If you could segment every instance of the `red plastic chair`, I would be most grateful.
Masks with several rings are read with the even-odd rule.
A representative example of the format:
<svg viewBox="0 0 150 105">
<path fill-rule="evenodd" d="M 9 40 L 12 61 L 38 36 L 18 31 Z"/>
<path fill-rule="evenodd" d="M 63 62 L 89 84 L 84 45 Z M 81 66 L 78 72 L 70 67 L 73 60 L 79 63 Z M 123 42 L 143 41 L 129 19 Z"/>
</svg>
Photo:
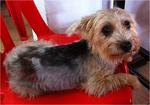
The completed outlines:
<svg viewBox="0 0 150 105">
<path fill-rule="evenodd" d="M 131 92 L 131 87 L 129 86 L 125 86 L 113 92 L 111 92 L 106 95 L 101 97 L 89 96 L 83 91 L 78 89 L 71 90 L 58 92 L 52 93 L 32 99 L 22 98 L 20 97 L 9 89 L 9 86 L 7 82 L 7 76 L 5 72 L 5 70 L 2 64 L 3 61 L 6 53 L 11 50 L 14 46 L 7 29 L 1 16 L 0 14 L 1 27 L 2 26 L 0 31 L 1 35 L 0 37 L 3 43 L 4 47 L 4 52 L 2 53 L 1 54 L 2 59 L 1 64 L 1 69 L 2 77 L 1 81 L 2 85 L 1 88 L 1 92 L 2 104 L 113 104 L 117 103 L 127 104 L 131 104 L 131 96 L 132 96 Z M 64 44 L 72 42 L 76 40 L 80 39 L 79 35 L 74 35 L 68 38 L 66 34 L 58 34 L 52 31 L 48 28 L 41 28 L 43 27 L 47 27 L 45 23 L 44 23 L 35 6 L 33 2 L 31 1 L 19 1 L 18 5 L 21 7 L 21 10 L 26 17 L 29 23 L 32 27 L 36 33 L 38 37 L 38 39 L 52 40 L 54 42 L 58 44 Z M 126 72 L 128 71 L 127 64 L 126 62 L 123 62 L 117 69 L 118 72 Z M 37 21 L 32 22 L 34 16 L 38 19 L 34 19 Z M 34 8 L 35 11 L 34 12 L 29 10 L 33 10 L 30 8 Z M 39 22 L 40 24 L 40 25 L 38 24 Z M 40 27 L 40 28 L 38 27 L 39 25 Z"/>
</svg>

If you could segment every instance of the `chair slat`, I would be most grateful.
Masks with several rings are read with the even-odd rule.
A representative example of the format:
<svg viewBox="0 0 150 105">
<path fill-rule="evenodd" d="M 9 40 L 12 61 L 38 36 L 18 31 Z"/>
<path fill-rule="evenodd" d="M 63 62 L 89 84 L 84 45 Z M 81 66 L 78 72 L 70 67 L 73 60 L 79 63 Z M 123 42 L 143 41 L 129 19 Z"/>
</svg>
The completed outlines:
<svg viewBox="0 0 150 105">
<path fill-rule="evenodd" d="M 56 33 L 52 31 L 43 20 L 39 12 L 36 7 L 36 6 L 33 1 L 34 0 L 28 0 L 18 1 L 20 2 L 13 0 L 15 1 L 6 0 L 7 6 L 9 8 L 9 12 L 10 11 L 13 18 L 14 24 L 15 22 L 16 27 L 18 27 L 18 31 L 19 31 L 21 32 L 19 33 L 24 32 L 25 27 L 21 24 L 23 24 L 22 18 L 20 16 L 22 14 L 24 15 L 31 27 L 34 31 L 36 33 L 37 37 L 40 37 L 44 35 L 51 35 Z M 16 9 L 18 10 L 13 10 Z M 17 18 L 18 15 L 19 17 Z M 20 22 L 22 23 L 19 23 Z"/>
<path fill-rule="evenodd" d="M 11 38 L 6 26 L 3 19 L 2 20 L 1 12 L 0 14 L 0 18 L 1 26 L 0 31 L 1 35 L 0 33 L 0 39 L 1 39 L 4 46 L 4 53 L 7 53 L 8 52 L 15 46 Z"/>
</svg>

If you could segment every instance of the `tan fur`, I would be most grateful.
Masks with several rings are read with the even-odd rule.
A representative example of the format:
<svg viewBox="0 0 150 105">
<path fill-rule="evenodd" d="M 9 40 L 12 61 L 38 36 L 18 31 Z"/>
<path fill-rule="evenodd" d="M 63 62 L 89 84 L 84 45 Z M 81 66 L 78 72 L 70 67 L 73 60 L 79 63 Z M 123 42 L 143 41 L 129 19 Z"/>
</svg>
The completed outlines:
<svg viewBox="0 0 150 105">
<path fill-rule="evenodd" d="M 139 84 L 138 80 L 135 76 L 128 74 L 121 73 L 117 74 L 114 74 L 114 70 L 117 64 L 123 61 L 124 60 L 131 61 L 134 54 L 137 53 L 140 47 L 140 42 L 136 32 L 135 22 L 129 14 L 123 10 L 118 8 L 114 8 L 114 9 L 103 10 L 99 11 L 96 13 L 89 16 L 83 18 L 79 21 L 73 24 L 67 31 L 69 34 L 73 33 L 77 33 L 81 34 L 82 38 L 88 40 L 89 44 L 89 47 L 92 51 L 93 55 L 95 55 L 95 57 L 90 57 L 84 65 L 86 66 L 82 68 L 87 70 L 89 76 L 87 81 L 83 84 L 83 86 L 88 93 L 94 95 L 100 96 L 103 95 L 109 91 L 111 91 L 123 85 L 128 85 L 128 84 L 134 87 Z M 127 40 L 131 41 L 133 46 L 130 52 L 125 54 L 118 48 L 117 43 L 118 43 L 123 40 Z M 111 36 L 108 38 L 105 37 L 101 31 L 102 27 L 109 22 L 115 29 Z M 130 31 L 129 31 L 122 26 L 122 21 L 124 20 L 128 20 L 131 22 L 131 26 Z M 104 64 L 102 65 L 98 66 L 100 65 L 98 64 Z M 101 59 L 98 58 L 100 57 Z"/>
</svg>

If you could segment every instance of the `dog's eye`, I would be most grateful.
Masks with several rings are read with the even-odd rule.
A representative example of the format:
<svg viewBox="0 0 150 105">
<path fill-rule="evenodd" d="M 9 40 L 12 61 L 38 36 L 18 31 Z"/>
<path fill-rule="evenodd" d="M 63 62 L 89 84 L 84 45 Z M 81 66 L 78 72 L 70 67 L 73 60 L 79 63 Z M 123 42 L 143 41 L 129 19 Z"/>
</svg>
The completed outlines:
<svg viewBox="0 0 150 105">
<path fill-rule="evenodd" d="M 109 25 L 105 25 L 102 29 L 102 33 L 106 36 L 109 36 L 113 31 L 113 27 L 112 26 L 108 24 Z"/>
<path fill-rule="evenodd" d="M 127 20 L 126 19 L 123 23 L 124 26 L 128 29 L 130 29 L 131 25 L 129 21 Z"/>
</svg>

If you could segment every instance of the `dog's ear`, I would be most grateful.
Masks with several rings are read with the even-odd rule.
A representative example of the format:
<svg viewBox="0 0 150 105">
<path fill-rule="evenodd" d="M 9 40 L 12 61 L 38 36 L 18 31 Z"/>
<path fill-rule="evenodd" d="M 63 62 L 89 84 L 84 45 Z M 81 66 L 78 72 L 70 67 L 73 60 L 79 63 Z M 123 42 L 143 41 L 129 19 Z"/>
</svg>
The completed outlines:
<svg viewBox="0 0 150 105">
<path fill-rule="evenodd" d="M 93 25 L 93 23 L 95 16 L 94 15 L 90 15 L 92 16 L 83 17 L 81 20 L 74 23 L 68 28 L 66 32 L 70 35 L 73 33 L 77 33 L 83 35 L 83 34 L 87 34 L 91 29 Z"/>
</svg>

